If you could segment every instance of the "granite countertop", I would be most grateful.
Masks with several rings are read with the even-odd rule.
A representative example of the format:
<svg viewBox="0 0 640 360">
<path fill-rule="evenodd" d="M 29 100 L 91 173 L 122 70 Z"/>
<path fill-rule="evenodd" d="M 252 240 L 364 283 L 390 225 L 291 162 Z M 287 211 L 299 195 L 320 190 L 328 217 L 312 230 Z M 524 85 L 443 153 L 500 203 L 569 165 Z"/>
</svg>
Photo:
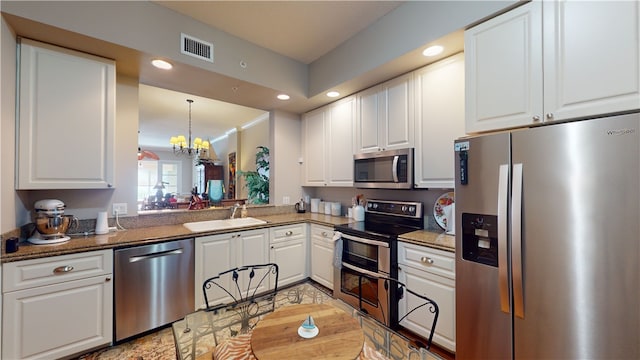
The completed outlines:
<svg viewBox="0 0 640 360">
<path fill-rule="evenodd" d="M 414 244 L 427 246 L 451 252 L 455 251 L 455 235 L 449 235 L 443 232 L 435 232 L 431 231 L 421 230 L 404 234 L 399 236 L 399 240 Z"/>
<path fill-rule="evenodd" d="M 268 222 L 265 224 L 246 226 L 239 228 L 212 231 L 192 232 L 181 224 L 144 227 L 112 232 L 102 235 L 72 236 L 71 240 L 64 243 L 49 245 L 35 245 L 21 241 L 18 252 L 6 254 L 3 242 L 1 263 L 88 251 L 143 245 L 172 240 L 250 230 L 300 223 L 312 223 L 327 226 L 332 226 L 347 223 L 354 220 L 344 217 L 340 217 L 315 213 L 283 213 L 285 214 L 255 216 L 254 217 Z M 430 231 L 417 231 L 402 235 L 401 240 L 454 252 L 454 237 Z"/>
</svg>

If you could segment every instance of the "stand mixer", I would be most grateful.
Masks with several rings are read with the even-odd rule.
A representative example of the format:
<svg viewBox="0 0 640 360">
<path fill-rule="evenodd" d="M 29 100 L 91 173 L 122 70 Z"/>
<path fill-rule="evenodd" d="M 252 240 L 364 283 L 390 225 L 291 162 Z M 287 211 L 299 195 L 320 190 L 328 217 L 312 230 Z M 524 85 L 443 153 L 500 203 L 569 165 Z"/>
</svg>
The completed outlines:
<svg viewBox="0 0 640 360">
<path fill-rule="evenodd" d="M 34 205 L 34 210 L 36 215 L 35 220 L 35 229 L 31 237 L 26 240 L 31 243 L 40 245 L 43 244 L 54 244 L 69 241 L 70 237 L 66 235 L 67 231 L 77 226 L 79 221 L 73 215 L 64 215 L 65 204 L 61 201 L 56 199 L 46 199 L 37 201 Z"/>
</svg>

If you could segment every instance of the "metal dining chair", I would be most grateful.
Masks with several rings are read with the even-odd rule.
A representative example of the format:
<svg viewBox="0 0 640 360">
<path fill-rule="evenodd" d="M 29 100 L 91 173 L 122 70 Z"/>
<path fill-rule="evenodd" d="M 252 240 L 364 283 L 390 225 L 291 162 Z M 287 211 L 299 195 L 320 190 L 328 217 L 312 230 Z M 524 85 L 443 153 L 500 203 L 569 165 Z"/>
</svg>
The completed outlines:
<svg viewBox="0 0 640 360">
<path fill-rule="evenodd" d="M 218 344 L 221 330 L 227 333 L 222 338 L 226 338 L 250 332 L 255 326 L 262 315 L 274 311 L 276 295 L 278 291 L 278 265 L 274 263 L 250 265 L 230 269 L 208 279 L 203 282 L 202 288 L 206 306 L 205 311 L 212 312 L 214 316 L 209 316 L 215 344 Z"/>
<path fill-rule="evenodd" d="M 391 305 L 397 308 L 400 302 L 404 299 L 409 307 L 403 315 L 397 319 L 397 324 L 401 322 L 410 315 L 415 312 L 424 311 L 424 317 L 431 317 L 429 333 L 426 337 L 427 342 L 424 346 L 428 351 L 431 347 L 433 338 L 439 314 L 439 307 L 435 301 L 410 289 L 403 283 L 396 279 L 380 276 L 377 278 L 385 280 L 384 287 L 386 295 L 391 291 L 395 291 L 395 296 L 391 298 L 395 299 L 396 303 Z M 363 289 L 363 281 L 364 273 L 359 276 L 358 292 L 359 312 L 366 314 L 366 310 L 362 307 L 363 297 L 363 293 L 367 290 L 371 293 L 377 293 L 377 289 Z M 364 282 L 365 286 L 372 286 L 370 282 Z M 389 321 L 389 314 L 386 313 L 387 321 Z M 379 300 L 378 301 L 378 306 L 382 306 Z M 396 324 L 391 324 L 391 326 L 395 326 Z"/>
</svg>

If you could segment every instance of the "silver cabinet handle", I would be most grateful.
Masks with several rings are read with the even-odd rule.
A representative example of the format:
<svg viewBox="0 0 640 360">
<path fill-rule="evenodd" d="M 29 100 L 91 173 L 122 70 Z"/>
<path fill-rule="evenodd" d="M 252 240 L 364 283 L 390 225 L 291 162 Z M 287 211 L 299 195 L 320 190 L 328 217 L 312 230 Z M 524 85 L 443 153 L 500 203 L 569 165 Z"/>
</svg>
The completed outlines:
<svg viewBox="0 0 640 360">
<path fill-rule="evenodd" d="M 554 116 L 553 117 L 553 113 L 547 113 L 546 115 L 546 119 L 548 120 L 552 120 Z"/>
<path fill-rule="evenodd" d="M 108 275 L 105 279 L 106 282 L 112 281 L 110 280 L 113 279 L 109 276 Z"/>
<path fill-rule="evenodd" d="M 287 231 L 285 234 L 285 236 L 290 236 L 294 233 L 291 231 Z"/>
<path fill-rule="evenodd" d="M 424 257 L 421 257 L 420 261 L 423 263 L 430 264 L 430 265 L 434 263 L 434 260 L 431 258 L 423 256 Z"/>
<path fill-rule="evenodd" d="M 327 237 L 328 233 L 327 235 L 327 232 L 324 231 L 321 233 L 322 237 Z"/>
<path fill-rule="evenodd" d="M 66 265 L 68 266 L 61 266 L 54 269 L 53 272 L 54 273 L 56 274 L 67 273 L 73 270 L 75 268 L 72 266 Z"/>
<path fill-rule="evenodd" d="M 534 122 L 539 122 L 540 120 L 540 116 L 536 115 L 534 116 L 532 117 L 534 118 L 532 118 Z"/>
</svg>

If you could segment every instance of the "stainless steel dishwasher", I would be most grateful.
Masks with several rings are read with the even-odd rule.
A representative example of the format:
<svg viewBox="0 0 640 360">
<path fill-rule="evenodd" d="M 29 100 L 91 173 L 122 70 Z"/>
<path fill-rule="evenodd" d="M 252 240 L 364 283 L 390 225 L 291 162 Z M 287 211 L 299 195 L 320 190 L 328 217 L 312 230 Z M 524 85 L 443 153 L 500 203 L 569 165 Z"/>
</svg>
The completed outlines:
<svg viewBox="0 0 640 360">
<path fill-rule="evenodd" d="M 114 251 L 114 294 L 115 300 L 114 309 L 115 319 L 114 330 L 116 342 L 173 322 L 182 318 L 187 314 L 194 311 L 194 238 L 162 243 L 118 249 Z"/>
</svg>

